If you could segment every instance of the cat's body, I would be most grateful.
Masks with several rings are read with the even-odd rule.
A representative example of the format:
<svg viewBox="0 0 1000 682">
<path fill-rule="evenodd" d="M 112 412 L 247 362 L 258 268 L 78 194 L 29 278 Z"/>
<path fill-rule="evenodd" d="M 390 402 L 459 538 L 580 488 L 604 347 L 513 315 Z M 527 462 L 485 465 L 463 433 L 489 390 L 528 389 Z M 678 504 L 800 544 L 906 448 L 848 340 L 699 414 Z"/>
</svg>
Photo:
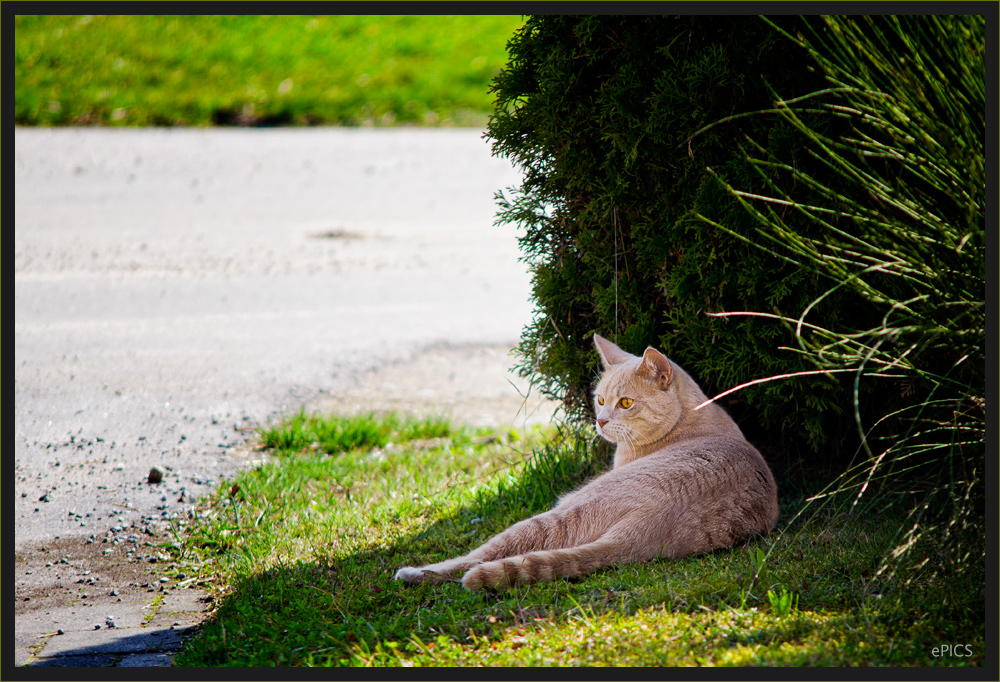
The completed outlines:
<svg viewBox="0 0 1000 682">
<path fill-rule="evenodd" d="M 402 567 L 395 576 L 410 583 L 441 580 L 465 572 L 461 582 L 468 588 L 495 587 L 582 576 L 613 564 L 646 561 L 659 556 L 676 559 L 729 546 L 772 529 L 778 517 L 776 486 L 767 464 L 723 409 L 713 403 L 694 410 L 707 399 L 688 374 L 651 347 L 639 359 L 596 334 L 594 339 L 606 371 L 594 391 L 598 434 L 618 445 L 613 469 L 561 498 L 555 509 L 515 524 L 465 556 L 418 568 Z"/>
</svg>

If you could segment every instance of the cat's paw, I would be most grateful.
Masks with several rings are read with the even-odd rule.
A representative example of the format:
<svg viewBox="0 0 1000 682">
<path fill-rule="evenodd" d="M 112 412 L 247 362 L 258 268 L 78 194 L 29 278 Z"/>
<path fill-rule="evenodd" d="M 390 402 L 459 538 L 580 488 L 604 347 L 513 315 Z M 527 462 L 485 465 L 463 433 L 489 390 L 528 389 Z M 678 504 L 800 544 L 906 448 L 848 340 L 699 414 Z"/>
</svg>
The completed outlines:
<svg viewBox="0 0 1000 682">
<path fill-rule="evenodd" d="M 466 572 L 462 579 L 462 583 L 465 588 L 473 591 L 485 588 L 498 589 L 507 589 L 517 582 L 517 569 L 511 565 L 512 573 L 508 571 L 504 561 L 494 561 L 479 564 Z"/>
<path fill-rule="evenodd" d="M 408 584 L 417 584 L 424 581 L 428 578 L 421 569 L 407 566 L 399 569 L 395 575 L 395 580 L 403 580 Z"/>
<path fill-rule="evenodd" d="M 466 572 L 466 573 L 462 578 L 462 583 L 465 588 L 472 591 L 481 590 L 484 586 L 483 579 L 484 577 L 481 571 L 477 570 L 480 566 L 478 566 Z"/>
</svg>

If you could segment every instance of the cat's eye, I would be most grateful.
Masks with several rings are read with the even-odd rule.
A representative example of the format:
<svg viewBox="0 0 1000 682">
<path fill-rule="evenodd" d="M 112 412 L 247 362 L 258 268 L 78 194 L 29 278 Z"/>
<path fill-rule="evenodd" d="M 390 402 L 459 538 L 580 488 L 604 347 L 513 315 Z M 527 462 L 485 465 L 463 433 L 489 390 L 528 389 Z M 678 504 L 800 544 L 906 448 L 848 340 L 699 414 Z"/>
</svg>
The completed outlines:
<svg viewBox="0 0 1000 682">
<path fill-rule="evenodd" d="M 622 408 L 626 409 L 630 408 L 633 403 L 633 399 L 625 397 L 620 400 L 619 404 Z"/>
<path fill-rule="evenodd" d="M 604 400 L 602 396 L 598 396 L 598 403 L 603 406 L 605 401 Z"/>
</svg>

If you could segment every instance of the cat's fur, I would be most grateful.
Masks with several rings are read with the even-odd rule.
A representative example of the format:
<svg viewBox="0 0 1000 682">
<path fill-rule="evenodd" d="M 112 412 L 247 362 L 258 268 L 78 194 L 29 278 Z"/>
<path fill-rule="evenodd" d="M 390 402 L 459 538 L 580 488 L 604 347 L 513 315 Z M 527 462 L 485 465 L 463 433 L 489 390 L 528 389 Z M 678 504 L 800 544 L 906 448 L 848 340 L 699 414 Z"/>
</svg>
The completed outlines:
<svg viewBox="0 0 1000 682">
<path fill-rule="evenodd" d="M 512 585 L 582 576 L 613 564 L 646 561 L 659 556 L 675 559 L 726 547 L 773 529 L 778 515 L 776 488 L 769 466 L 723 409 L 714 403 L 695 410 L 707 398 L 686 372 L 650 346 L 640 359 L 595 333 L 594 339 L 605 370 L 594 392 L 597 433 L 617 445 L 613 469 L 561 498 L 555 509 L 517 523 L 465 556 L 418 568 L 402 567 L 395 576 L 409 583 L 447 579 L 465 571 L 461 582 L 468 589 L 508 587 Z"/>
</svg>

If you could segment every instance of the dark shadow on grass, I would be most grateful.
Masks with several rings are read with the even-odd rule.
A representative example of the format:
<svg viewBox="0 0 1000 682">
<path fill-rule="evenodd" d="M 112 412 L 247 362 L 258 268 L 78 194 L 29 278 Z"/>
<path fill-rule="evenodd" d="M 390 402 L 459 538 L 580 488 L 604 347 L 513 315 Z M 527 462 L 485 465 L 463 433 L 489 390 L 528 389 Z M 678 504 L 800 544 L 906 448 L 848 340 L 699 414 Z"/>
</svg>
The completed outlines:
<svg viewBox="0 0 1000 682">
<path fill-rule="evenodd" d="M 560 495 L 584 483 L 608 467 L 610 457 L 606 447 L 595 452 L 584 440 L 572 449 L 551 447 L 535 452 L 517 475 L 503 480 L 486 492 L 478 492 L 469 504 L 390 545 L 336 559 L 301 562 L 262 572 L 235 585 L 213 618 L 205 623 L 178 663 L 191 659 L 197 665 L 236 665 L 341 664 L 349 662 L 351 649 L 373 652 L 386 641 L 409 643 L 413 636 L 432 640 L 442 631 L 461 639 L 471 630 L 481 637 L 504 625 L 510 612 L 529 618 L 514 605 L 524 590 L 507 593 L 488 591 L 473 593 L 455 584 L 408 587 L 393 577 L 400 566 L 424 564 L 468 551 L 520 519 L 552 508 Z M 315 653 L 308 663 L 301 655 L 306 649 Z M 372 614 L 380 614 L 376 623 Z"/>
<path fill-rule="evenodd" d="M 241 109 L 222 107 L 213 111 L 211 117 L 213 125 L 223 127 L 258 127 L 263 128 L 289 126 L 296 123 L 293 113 L 287 109 L 263 115 L 254 115 L 252 107 L 245 107 Z"/>
</svg>

